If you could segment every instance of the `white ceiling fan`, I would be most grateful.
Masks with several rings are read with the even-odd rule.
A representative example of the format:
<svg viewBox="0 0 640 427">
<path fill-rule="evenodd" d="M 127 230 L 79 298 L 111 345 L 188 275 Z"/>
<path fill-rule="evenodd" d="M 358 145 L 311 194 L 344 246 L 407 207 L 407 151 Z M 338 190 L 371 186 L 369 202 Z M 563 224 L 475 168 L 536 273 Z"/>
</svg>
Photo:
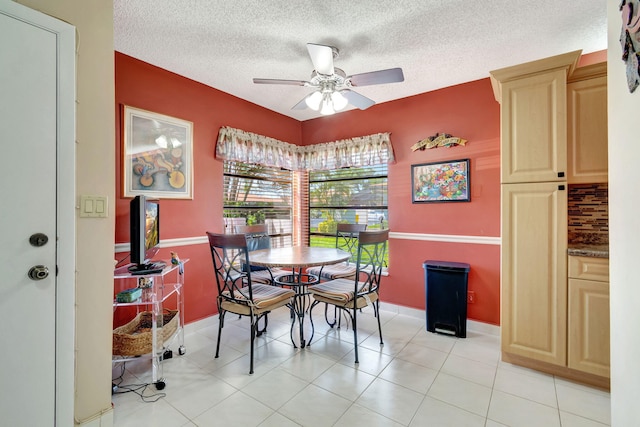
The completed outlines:
<svg viewBox="0 0 640 427">
<path fill-rule="evenodd" d="M 343 109 L 349 104 L 363 110 L 375 104 L 374 101 L 352 90 L 355 87 L 400 82 L 404 81 L 404 76 L 401 68 L 394 68 L 358 74 L 347 76 L 344 71 L 334 66 L 333 62 L 338 56 L 339 52 L 337 47 L 307 43 L 307 48 L 315 69 L 309 81 L 255 78 L 252 81 L 257 84 L 279 84 L 311 87 L 316 89 L 291 108 L 296 110 L 310 108 L 324 115 L 332 114 Z"/>
</svg>

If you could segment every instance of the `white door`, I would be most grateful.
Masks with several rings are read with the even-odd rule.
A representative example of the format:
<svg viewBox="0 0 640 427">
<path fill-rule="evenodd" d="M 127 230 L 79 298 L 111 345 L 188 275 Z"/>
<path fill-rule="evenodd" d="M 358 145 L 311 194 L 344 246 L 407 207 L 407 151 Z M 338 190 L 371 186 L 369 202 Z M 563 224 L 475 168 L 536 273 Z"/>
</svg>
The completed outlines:
<svg viewBox="0 0 640 427">
<path fill-rule="evenodd" d="M 73 185 L 68 189 L 58 188 L 58 146 L 64 126 L 59 120 L 62 114 L 58 91 L 66 88 L 60 85 L 60 34 L 47 27 L 54 19 L 14 4 L 0 2 L 0 146 L 2 150 L 2 184 L 0 188 L 0 331 L 4 347 L 0 355 L 0 377 L 4 389 L 0 403 L 1 424 L 15 426 L 65 425 L 69 411 L 59 407 L 60 401 L 73 401 L 73 396 L 63 397 L 56 377 L 61 375 L 59 357 L 68 358 L 64 353 L 57 354 L 57 333 L 73 337 L 73 323 L 69 332 L 68 320 L 57 317 L 57 310 L 61 308 L 57 299 L 70 292 L 58 292 L 59 287 L 73 287 L 75 283 L 62 283 L 57 275 L 60 233 L 57 202 L 57 192 L 74 191 Z M 68 390 L 68 379 L 63 379 L 64 389 Z"/>
</svg>

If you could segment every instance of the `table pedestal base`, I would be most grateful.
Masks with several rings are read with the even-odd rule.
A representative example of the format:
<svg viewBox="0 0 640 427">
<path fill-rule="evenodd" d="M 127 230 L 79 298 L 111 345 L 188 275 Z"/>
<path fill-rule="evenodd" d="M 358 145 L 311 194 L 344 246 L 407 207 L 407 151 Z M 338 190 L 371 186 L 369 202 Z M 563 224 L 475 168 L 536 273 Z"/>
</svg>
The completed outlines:
<svg viewBox="0 0 640 427">
<path fill-rule="evenodd" d="M 301 268 L 299 269 L 293 269 L 292 273 L 279 276 L 274 279 L 275 284 L 279 286 L 284 286 L 292 288 L 295 292 L 294 297 L 290 305 L 292 321 L 290 332 L 291 341 L 296 349 L 297 347 L 294 338 L 294 327 L 297 318 L 299 326 L 299 331 L 300 347 L 303 348 L 307 345 L 304 336 L 304 317 L 310 306 L 310 295 L 307 289 L 308 286 L 319 283 L 319 277 L 315 275 L 303 273 Z"/>
</svg>

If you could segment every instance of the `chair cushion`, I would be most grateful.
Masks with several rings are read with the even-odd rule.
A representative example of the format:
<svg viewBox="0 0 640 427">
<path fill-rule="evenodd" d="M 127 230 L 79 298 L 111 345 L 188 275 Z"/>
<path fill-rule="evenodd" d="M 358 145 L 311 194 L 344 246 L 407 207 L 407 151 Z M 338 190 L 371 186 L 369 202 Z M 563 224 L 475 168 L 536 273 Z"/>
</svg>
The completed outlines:
<svg viewBox="0 0 640 427">
<path fill-rule="evenodd" d="M 285 274 L 289 273 L 288 271 L 276 268 L 271 268 L 271 275 L 268 268 L 263 270 L 257 271 L 251 271 L 251 277 L 252 283 L 272 284 L 272 275 L 274 277 Z"/>
<path fill-rule="evenodd" d="M 341 302 L 346 302 L 354 298 L 354 279 L 343 279 L 337 279 L 311 286 L 307 289 L 313 294 Z"/>
<path fill-rule="evenodd" d="M 323 267 L 311 267 L 307 269 L 307 272 L 326 279 L 331 280 L 342 278 L 354 278 L 356 271 L 356 264 L 338 263 L 340 264 L 327 265 Z"/>
<path fill-rule="evenodd" d="M 252 306 L 260 309 L 276 307 L 286 304 L 291 297 L 296 293 L 292 290 L 274 286 L 256 283 L 252 285 L 253 302 Z M 234 292 L 234 296 L 236 300 L 248 300 L 245 296 L 249 295 L 248 287 L 244 287 L 238 292 Z M 230 292 L 225 290 L 222 294 L 222 298 L 230 298 Z M 230 311 L 236 311 L 228 308 L 223 305 L 224 308 Z M 226 301 L 236 304 L 234 301 Z"/>
</svg>

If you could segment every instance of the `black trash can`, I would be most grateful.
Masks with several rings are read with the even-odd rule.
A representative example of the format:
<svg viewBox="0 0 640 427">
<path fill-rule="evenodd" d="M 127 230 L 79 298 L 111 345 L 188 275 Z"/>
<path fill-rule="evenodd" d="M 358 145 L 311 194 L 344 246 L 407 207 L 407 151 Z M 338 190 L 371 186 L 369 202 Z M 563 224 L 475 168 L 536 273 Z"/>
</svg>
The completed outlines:
<svg viewBox="0 0 640 427">
<path fill-rule="evenodd" d="M 467 306 L 468 273 L 470 268 L 469 264 L 454 262 L 426 260 L 423 265 L 425 272 L 426 316 L 426 329 L 431 332 L 453 335 L 464 338 L 466 334 Z"/>
</svg>

